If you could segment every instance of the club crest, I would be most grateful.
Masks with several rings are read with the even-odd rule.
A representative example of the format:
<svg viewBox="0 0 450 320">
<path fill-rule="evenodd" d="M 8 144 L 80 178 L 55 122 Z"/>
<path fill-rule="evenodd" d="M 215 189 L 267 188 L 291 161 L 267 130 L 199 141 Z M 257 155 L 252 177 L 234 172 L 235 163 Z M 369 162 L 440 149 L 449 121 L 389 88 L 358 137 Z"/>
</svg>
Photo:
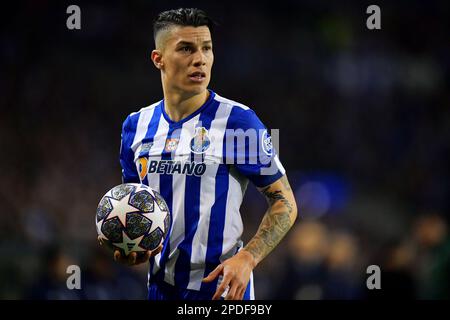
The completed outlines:
<svg viewBox="0 0 450 320">
<path fill-rule="evenodd" d="M 203 127 L 199 127 L 195 129 L 195 133 L 193 138 L 191 139 L 190 146 L 192 152 L 198 154 L 204 153 L 209 147 L 210 145 L 210 140 L 208 136 L 208 130 Z"/>
</svg>

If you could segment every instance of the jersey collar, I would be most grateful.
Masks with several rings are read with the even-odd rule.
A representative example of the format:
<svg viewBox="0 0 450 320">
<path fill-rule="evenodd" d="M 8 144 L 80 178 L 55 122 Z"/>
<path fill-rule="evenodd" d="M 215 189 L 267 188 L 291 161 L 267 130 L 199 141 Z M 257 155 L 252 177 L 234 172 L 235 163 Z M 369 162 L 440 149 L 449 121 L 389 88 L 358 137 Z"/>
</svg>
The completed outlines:
<svg viewBox="0 0 450 320">
<path fill-rule="evenodd" d="M 199 108 L 188 116 L 184 118 L 177 122 L 170 119 L 170 118 L 165 111 L 164 104 L 164 99 L 160 102 L 159 106 L 163 115 L 163 116 L 170 126 L 176 126 L 181 125 L 186 122 L 188 121 L 200 113 L 206 108 L 211 105 L 211 103 L 213 100 L 215 96 L 215 92 L 211 91 L 213 90 L 208 89 L 208 90 L 210 94 L 206 102 Z"/>
</svg>

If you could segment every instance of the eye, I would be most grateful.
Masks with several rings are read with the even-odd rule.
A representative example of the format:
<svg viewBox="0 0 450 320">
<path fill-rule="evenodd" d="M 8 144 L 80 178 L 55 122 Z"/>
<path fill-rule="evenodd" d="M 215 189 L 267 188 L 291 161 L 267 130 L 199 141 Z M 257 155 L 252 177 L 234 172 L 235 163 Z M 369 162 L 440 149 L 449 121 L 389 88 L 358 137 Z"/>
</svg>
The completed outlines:
<svg viewBox="0 0 450 320">
<path fill-rule="evenodd" d="M 181 47 L 180 50 L 180 51 L 185 52 L 190 52 L 192 51 L 191 47 L 187 46 L 183 46 L 185 47 Z"/>
<path fill-rule="evenodd" d="M 211 46 L 205 46 L 204 49 L 205 51 L 209 51 L 213 49 L 212 48 Z"/>
</svg>

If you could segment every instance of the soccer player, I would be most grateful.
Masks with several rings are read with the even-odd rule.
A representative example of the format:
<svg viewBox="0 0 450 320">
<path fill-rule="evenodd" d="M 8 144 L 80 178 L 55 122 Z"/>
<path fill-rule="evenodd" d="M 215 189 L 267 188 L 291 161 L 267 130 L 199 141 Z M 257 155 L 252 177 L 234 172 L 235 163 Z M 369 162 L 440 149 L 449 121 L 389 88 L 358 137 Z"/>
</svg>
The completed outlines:
<svg viewBox="0 0 450 320">
<path fill-rule="evenodd" d="M 196 9 L 178 9 L 160 13 L 154 24 L 155 49 L 151 54 L 152 61 L 161 74 L 164 99 L 127 116 L 123 125 L 120 158 L 124 183 L 143 183 L 157 190 L 167 202 L 172 216 L 172 225 L 163 247 L 139 257 L 135 252 L 124 258 L 118 250 L 113 254 L 116 260 L 136 264 L 150 260 L 149 275 L 149 299 L 156 300 L 173 299 L 177 300 L 216 299 L 254 299 L 252 271 L 281 240 L 292 226 L 297 216 L 296 203 L 285 172 L 273 148 L 266 129 L 253 110 L 246 106 L 223 97 L 208 88 L 214 58 L 211 32 L 212 22 L 203 11 Z M 243 231 L 240 208 L 248 181 L 252 182 L 267 199 L 269 207 L 262 220 L 257 232 L 245 246 L 240 239 Z"/>
</svg>

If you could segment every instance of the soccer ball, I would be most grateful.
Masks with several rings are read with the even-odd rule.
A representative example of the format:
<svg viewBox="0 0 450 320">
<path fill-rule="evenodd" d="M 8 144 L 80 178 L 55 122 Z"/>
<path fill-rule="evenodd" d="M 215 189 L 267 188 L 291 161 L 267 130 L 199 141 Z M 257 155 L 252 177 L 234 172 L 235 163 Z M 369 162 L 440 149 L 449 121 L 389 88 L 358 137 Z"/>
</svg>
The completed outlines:
<svg viewBox="0 0 450 320">
<path fill-rule="evenodd" d="M 97 208 L 95 221 L 98 235 L 100 241 L 112 249 L 117 249 L 126 256 L 131 252 L 141 252 L 155 249 L 163 242 L 167 235 L 171 223 L 171 219 L 168 207 L 165 201 L 159 193 L 146 185 L 133 183 L 126 183 L 114 187 L 105 194 L 100 201 Z"/>
</svg>

